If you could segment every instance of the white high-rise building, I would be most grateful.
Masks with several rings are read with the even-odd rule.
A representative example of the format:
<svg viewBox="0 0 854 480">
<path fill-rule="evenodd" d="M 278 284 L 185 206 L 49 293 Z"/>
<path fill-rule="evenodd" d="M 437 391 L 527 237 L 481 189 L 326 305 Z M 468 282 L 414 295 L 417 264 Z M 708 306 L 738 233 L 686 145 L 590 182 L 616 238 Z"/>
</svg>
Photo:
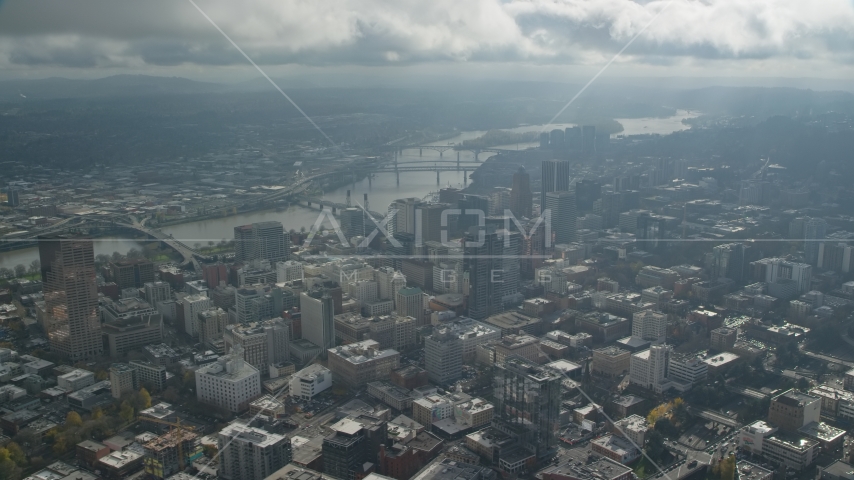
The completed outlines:
<svg viewBox="0 0 854 480">
<path fill-rule="evenodd" d="M 185 332 L 189 335 L 194 338 L 198 336 L 198 331 L 196 330 L 198 323 L 198 314 L 206 310 L 213 308 L 213 300 L 204 295 L 203 294 L 185 296 L 182 301 L 184 312 L 184 322 Z"/>
<path fill-rule="evenodd" d="M 666 389 L 665 387 L 669 386 L 667 381 L 669 358 L 671 351 L 671 347 L 667 345 L 653 345 L 649 349 L 633 354 L 631 358 L 630 369 L 630 382 L 658 393 Z"/>
<path fill-rule="evenodd" d="M 242 347 L 238 344 L 232 350 L 230 354 L 220 357 L 216 362 L 202 366 L 195 372 L 197 396 L 197 401 L 220 407 L 234 413 L 239 413 L 248 409 L 250 402 L 261 395 L 261 376 L 259 370 L 248 363 L 244 360 Z"/>
<path fill-rule="evenodd" d="M 633 317 L 632 332 L 632 336 L 656 343 L 663 343 L 666 338 L 667 316 L 661 313 L 647 310 L 634 313 Z"/>
<path fill-rule="evenodd" d="M 327 349 L 335 347 L 334 316 L 334 301 L 329 294 L 321 290 L 317 290 L 309 292 L 301 292 L 300 297 L 300 305 L 302 312 L 302 337 L 320 347 L 324 356 Z"/>
<path fill-rule="evenodd" d="M 263 480 L 292 461 L 291 439 L 287 436 L 271 433 L 259 428 L 249 427 L 238 420 L 218 432 L 218 443 L 220 462 L 217 471 L 218 478 L 226 480 Z"/>
<path fill-rule="evenodd" d="M 369 304 L 378 300 L 378 286 L 377 282 L 370 280 L 360 280 L 348 284 L 349 293 L 351 297 L 357 300 L 363 304 Z"/>
<path fill-rule="evenodd" d="M 397 290 L 406 286 L 406 278 L 400 271 L 396 271 L 391 267 L 382 267 L 375 270 L 374 274 L 374 278 L 378 285 L 378 293 L 379 299 L 386 300 L 394 300 Z"/>
<path fill-rule="evenodd" d="M 416 234 L 416 211 L 422 204 L 421 199 L 412 197 L 412 198 L 397 199 L 388 206 L 388 215 L 393 215 L 389 221 L 388 226 L 388 232 L 393 235 L 397 233 L 403 233 Z"/>
<path fill-rule="evenodd" d="M 144 293 L 146 302 L 151 306 L 156 308 L 158 302 L 166 301 L 171 298 L 171 290 L 168 283 L 161 281 L 155 282 L 148 282 L 144 284 Z"/>
<path fill-rule="evenodd" d="M 282 262 L 276 262 L 277 282 L 285 282 L 297 280 L 304 280 L 304 270 L 303 263 L 295 260 L 290 260 Z"/>
</svg>

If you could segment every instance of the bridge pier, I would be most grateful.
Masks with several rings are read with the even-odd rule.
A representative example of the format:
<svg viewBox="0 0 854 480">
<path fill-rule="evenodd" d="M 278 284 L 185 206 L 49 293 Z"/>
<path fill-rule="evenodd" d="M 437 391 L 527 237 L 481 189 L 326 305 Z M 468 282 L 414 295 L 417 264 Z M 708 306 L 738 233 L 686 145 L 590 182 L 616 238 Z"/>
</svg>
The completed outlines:
<svg viewBox="0 0 854 480">
<path fill-rule="evenodd" d="M 371 189 L 372 185 L 372 174 L 369 173 L 368 176 L 369 185 L 369 189 Z"/>
<path fill-rule="evenodd" d="M 395 171 L 396 175 L 396 179 L 397 185 L 398 186 L 400 185 L 400 181 L 399 172 L 398 170 Z"/>
<path fill-rule="evenodd" d="M 467 184 L 467 170 L 464 170 L 464 186 L 468 185 Z"/>
<path fill-rule="evenodd" d="M 476 162 L 479 161 L 478 157 L 480 152 L 479 150 L 475 150 L 474 152 L 475 156 L 475 160 Z"/>
<path fill-rule="evenodd" d="M 459 165 L 460 159 L 460 151 L 457 151 L 457 162 Z"/>
<path fill-rule="evenodd" d="M 419 156 L 422 156 L 423 152 L 423 149 L 419 149 Z"/>
<path fill-rule="evenodd" d="M 439 151 L 440 155 L 440 158 L 444 157 L 443 156 L 443 151 Z"/>
<path fill-rule="evenodd" d="M 438 170 L 437 169 L 436 174 L 437 186 L 440 185 L 440 171 Z"/>
</svg>

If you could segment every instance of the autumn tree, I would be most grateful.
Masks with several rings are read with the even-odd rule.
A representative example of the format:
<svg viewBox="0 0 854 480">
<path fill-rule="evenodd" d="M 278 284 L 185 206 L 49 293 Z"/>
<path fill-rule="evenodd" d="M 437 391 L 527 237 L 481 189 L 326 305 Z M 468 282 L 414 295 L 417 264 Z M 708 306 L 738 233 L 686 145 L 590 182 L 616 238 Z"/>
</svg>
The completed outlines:
<svg viewBox="0 0 854 480">
<path fill-rule="evenodd" d="M 67 414 L 66 419 L 66 426 L 79 427 L 83 426 L 83 421 L 81 417 L 77 412 L 72 410 Z"/>
<path fill-rule="evenodd" d="M 133 420 L 135 411 L 134 409 L 128 401 L 125 401 L 121 404 L 119 416 L 126 422 L 129 422 Z"/>
</svg>

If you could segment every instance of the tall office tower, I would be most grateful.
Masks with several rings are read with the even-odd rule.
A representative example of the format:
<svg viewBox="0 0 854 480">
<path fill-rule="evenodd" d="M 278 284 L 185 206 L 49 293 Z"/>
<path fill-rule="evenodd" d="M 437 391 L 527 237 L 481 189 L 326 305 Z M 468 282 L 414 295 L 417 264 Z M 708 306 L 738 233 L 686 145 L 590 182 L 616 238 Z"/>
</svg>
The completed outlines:
<svg viewBox="0 0 854 480">
<path fill-rule="evenodd" d="M 614 193 L 604 193 L 601 198 L 594 202 L 593 213 L 602 218 L 602 224 L 604 228 L 611 228 L 617 226 L 619 222 L 619 213 L 623 211 L 622 206 L 622 193 L 618 192 Z"/>
<path fill-rule="evenodd" d="M 541 459 L 550 453 L 557 444 L 557 433 L 560 425 L 561 387 L 562 376 L 555 371 L 518 356 L 507 358 L 503 364 L 496 364 L 493 388 L 495 403 L 493 424 L 496 428 L 518 436 L 522 446 Z"/>
<path fill-rule="evenodd" d="M 461 232 L 467 233 L 471 227 L 476 227 L 485 224 L 485 219 L 489 212 L 489 201 L 487 197 L 483 196 L 466 194 L 458 201 L 458 208 L 462 211 L 458 221 L 458 227 Z"/>
<path fill-rule="evenodd" d="M 741 205 L 760 205 L 764 204 L 767 196 L 767 191 L 768 183 L 760 180 L 742 180 L 739 195 L 739 201 Z"/>
<path fill-rule="evenodd" d="M 205 281 L 209 289 L 214 289 L 222 283 L 227 284 L 228 282 L 228 269 L 226 265 L 218 261 L 217 263 L 204 265 L 202 267 L 203 280 Z"/>
<path fill-rule="evenodd" d="M 376 465 L 378 461 L 378 454 L 381 446 L 387 442 L 387 429 L 386 422 L 364 414 L 357 417 L 346 417 L 337 422 L 330 427 L 332 433 L 323 438 L 322 447 L 323 470 L 324 476 L 344 480 L 352 480 L 365 477 L 365 467 L 370 464 Z"/>
<path fill-rule="evenodd" d="M 228 323 L 228 314 L 222 308 L 211 308 L 197 313 L 197 322 L 196 331 L 198 332 L 199 342 L 203 345 L 211 345 L 218 340 L 223 338 L 226 326 Z"/>
<path fill-rule="evenodd" d="M 153 307 L 157 308 L 157 303 L 169 300 L 171 297 L 171 289 L 168 283 L 160 281 L 155 282 L 151 282 L 144 284 L 144 293 L 146 302 Z"/>
<path fill-rule="evenodd" d="M 475 232 L 470 232 L 464 238 L 465 242 L 471 244 L 464 247 L 464 269 L 469 275 L 468 316 L 475 319 L 482 319 L 505 310 L 509 306 L 520 300 L 519 289 L 521 245 L 521 234 L 517 232 L 509 232 L 503 229 L 487 231 L 484 237 L 484 242 L 480 244 L 479 235 Z"/>
<path fill-rule="evenodd" d="M 321 348 L 324 358 L 327 349 L 335 347 L 334 316 L 334 303 L 332 297 L 324 289 L 317 289 L 307 292 L 301 292 L 300 299 L 302 334 L 302 338 L 308 340 Z"/>
<path fill-rule="evenodd" d="M 535 220 L 530 220 L 525 228 L 528 233 L 526 236 L 522 236 L 522 256 L 520 259 L 520 276 L 526 279 L 532 279 L 537 268 L 539 268 L 543 265 L 547 255 L 553 245 L 550 238 L 547 242 L 545 221 L 537 224 Z"/>
<path fill-rule="evenodd" d="M 234 227 L 235 253 L 235 260 L 239 262 L 247 262 L 260 259 L 269 260 L 272 264 L 289 259 L 290 251 L 290 236 L 285 233 L 284 228 L 280 222 L 270 221 Z"/>
<path fill-rule="evenodd" d="M 357 236 L 362 236 L 366 235 L 366 228 L 371 222 L 365 218 L 365 213 L 362 208 L 352 207 L 341 209 L 339 216 L 340 222 L 340 226 L 346 238 L 349 240 Z"/>
<path fill-rule="evenodd" d="M 549 134 L 545 132 L 541 132 L 539 136 L 539 148 L 544 149 L 549 147 Z"/>
<path fill-rule="evenodd" d="M 264 480 L 292 461 L 292 454 L 291 441 L 289 437 L 269 432 L 260 428 L 254 428 L 236 421 L 220 431 L 217 438 L 220 460 L 217 472 L 218 478 L 226 480 Z"/>
<path fill-rule="evenodd" d="M 575 200 L 575 192 L 569 191 L 557 191 L 555 192 L 549 192 L 546 196 L 546 208 L 551 211 L 551 226 L 554 237 L 554 244 L 565 244 L 574 242 L 576 239 L 577 214 Z"/>
<path fill-rule="evenodd" d="M 458 333 L 446 326 L 435 328 L 433 334 L 425 339 L 425 366 L 430 381 L 438 385 L 445 385 L 452 384 L 462 376 L 463 343 Z"/>
<path fill-rule="evenodd" d="M 549 145 L 552 150 L 561 151 L 565 149 L 564 135 L 564 131 L 560 129 L 552 129 L 549 135 Z"/>
<path fill-rule="evenodd" d="M 14 187 L 7 187 L 7 205 L 11 207 L 16 207 L 20 204 L 19 195 L 19 190 Z"/>
<path fill-rule="evenodd" d="M 421 199 L 412 197 L 396 200 L 389 204 L 388 211 L 388 215 L 391 217 L 387 225 L 387 230 L 389 234 L 395 236 L 399 233 L 405 233 L 414 235 L 416 230 L 416 209 L 422 206 Z"/>
<path fill-rule="evenodd" d="M 854 249 L 850 245 L 843 243 L 821 242 L 819 245 L 819 263 L 816 265 L 820 268 L 834 271 L 840 273 L 847 273 L 854 269 L 852 263 L 852 252 Z"/>
<path fill-rule="evenodd" d="M 580 126 L 574 126 L 572 127 L 567 127 L 565 130 L 565 134 L 564 139 L 566 147 L 570 152 L 580 152 L 582 147 L 582 132 Z"/>
<path fill-rule="evenodd" d="M 749 246 L 739 243 L 731 243 L 717 246 L 713 248 L 712 255 L 711 277 L 714 279 L 721 278 L 728 278 L 740 284 L 746 280 L 749 269 L 749 264 L 752 260 L 753 248 Z"/>
<path fill-rule="evenodd" d="M 640 187 L 640 175 L 626 175 L 624 176 L 618 176 L 614 178 L 614 192 L 622 192 L 632 190 L 638 190 Z"/>
<path fill-rule="evenodd" d="M 448 227 L 442 225 L 442 213 L 447 209 L 452 209 L 451 205 L 442 203 L 430 204 L 422 206 L 415 214 L 420 215 L 421 219 L 420 230 L 422 244 L 429 241 L 440 242 L 442 229 Z"/>
<path fill-rule="evenodd" d="M 46 314 L 45 327 L 52 351 L 69 357 L 74 360 L 94 357 L 102 354 L 103 350 L 92 239 L 60 235 L 39 237 L 39 252 Z"/>
<path fill-rule="evenodd" d="M 374 273 L 378 286 L 378 295 L 380 300 L 395 300 L 397 291 L 406 286 L 406 277 L 399 271 L 397 271 L 390 267 L 379 267 Z"/>
<path fill-rule="evenodd" d="M 198 325 L 198 314 L 213 307 L 213 301 L 203 294 L 187 295 L 182 300 L 184 315 L 184 328 L 186 333 L 191 337 L 198 337 L 198 332 L 196 329 Z"/>
<path fill-rule="evenodd" d="M 541 210 L 546 204 L 546 194 L 550 192 L 559 191 L 569 191 L 569 182 L 570 164 L 568 161 L 554 160 L 542 161 L 542 176 L 540 202 Z"/>
<path fill-rule="evenodd" d="M 795 241 L 804 238 L 804 223 L 811 217 L 796 217 L 790 221 L 789 226 L 789 241 Z"/>
<path fill-rule="evenodd" d="M 672 351 L 672 347 L 668 345 L 653 345 L 649 349 L 633 354 L 631 359 L 630 368 L 630 382 L 653 391 L 661 391 L 660 385 L 664 383 L 669 375 L 668 370 L 670 355 Z"/>
<path fill-rule="evenodd" d="M 667 319 L 667 315 L 657 312 L 645 310 L 633 313 L 632 326 L 632 336 L 656 343 L 662 343 L 666 340 Z"/>
<path fill-rule="evenodd" d="M 510 202 L 510 210 L 517 218 L 526 217 L 531 217 L 532 213 L 532 207 L 533 195 L 530 188 L 530 176 L 526 171 L 523 166 L 520 166 L 518 171 L 513 175 L 513 179 Z"/>
<path fill-rule="evenodd" d="M 407 316 L 415 318 L 417 326 L 422 326 L 425 317 L 424 312 L 424 292 L 418 287 L 405 287 L 398 290 L 395 294 L 395 310 L 399 316 Z"/>
<path fill-rule="evenodd" d="M 142 259 L 126 259 L 115 262 L 110 262 L 110 275 L 120 290 L 128 288 L 140 288 L 146 283 L 155 281 L 153 262 Z"/>
<path fill-rule="evenodd" d="M 223 334 L 224 346 L 227 351 L 234 349 L 238 344 L 241 348 L 244 360 L 257 369 L 265 376 L 271 366 L 288 360 L 290 351 L 289 343 L 290 339 L 290 324 L 281 319 L 271 319 L 244 325 L 227 325 Z"/>
<path fill-rule="evenodd" d="M 257 285 L 249 287 L 238 288 L 235 293 L 235 310 L 237 323 L 247 323 L 275 316 L 281 315 L 281 310 L 274 308 L 272 294 L 274 289 L 263 285 Z"/>
<path fill-rule="evenodd" d="M 575 183 L 574 189 L 576 193 L 576 205 L 579 212 L 586 213 L 592 212 L 593 207 L 593 203 L 601 197 L 601 184 L 597 181 L 584 179 Z"/>
<path fill-rule="evenodd" d="M 825 220 L 821 218 L 811 218 L 804 223 L 804 245 L 805 263 L 812 265 L 817 265 L 819 258 L 819 249 L 822 242 L 826 237 L 827 224 Z"/>
<path fill-rule="evenodd" d="M 582 137 L 582 153 L 588 154 L 595 153 L 596 149 L 595 141 L 596 137 L 596 131 L 595 126 L 591 125 L 585 125 L 581 127 Z"/>
</svg>

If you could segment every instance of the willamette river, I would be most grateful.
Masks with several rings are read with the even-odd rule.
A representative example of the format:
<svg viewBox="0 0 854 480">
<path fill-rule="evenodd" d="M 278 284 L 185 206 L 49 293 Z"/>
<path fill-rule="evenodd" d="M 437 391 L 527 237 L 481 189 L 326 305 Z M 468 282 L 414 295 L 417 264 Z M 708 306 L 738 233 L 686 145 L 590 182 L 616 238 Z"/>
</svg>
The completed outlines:
<svg viewBox="0 0 854 480">
<path fill-rule="evenodd" d="M 436 184 L 436 172 L 402 172 L 398 186 L 394 173 L 378 173 L 370 182 L 366 179 L 325 193 L 323 198 L 336 202 L 344 203 L 347 189 L 351 190 L 352 201 L 362 202 L 364 192 L 369 195 L 369 209 L 384 212 L 392 201 L 406 197 L 424 197 L 446 186 L 462 187 L 464 179 L 463 172 L 440 172 L 440 185 Z M 286 230 L 312 227 L 318 217 L 318 210 L 295 206 L 282 211 L 251 212 L 227 217 L 192 222 L 166 227 L 162 230 L 190 245 L 232 239 L 234 226 L 264 221 L 281 221 Z M 694 117 L 700 114 L 680 110 L 673 117 L 659 118 L 617 119 L 624 127 L 623 135 L 656 133 L 667 134 L 689 127 L 681 123 L 681 119 Z M 141 243 L 135 239 L 100 238 L 95 240 L 95 254 L 125 253 L 132 248 L 141 248 Z M 439 152 L 432 150 L 405 150 L 398 162 L 416 161 L 427 164 L 431 161 L 446 160 L 456 160 L 456 152 L 448 149 L 441 158 Z M 34 247 L 0 254 L 0 267 L 12 268 L 19 263 L 27 266 L 38 257 L 38 250 Z M 458 143 L 481 136 L 485 131 L 469 131 L 452 138 L 432 143 L 441 145 Z M 508 130 L 515 132 L 541 131 L 543 126 L 538 125 L 525 125 Z M 536 142 L 500 146 L 500 148 L 523 149 L 537 145 Z M 474 154 L 464 150 L 460 155 L 460 161 L 473 161 Z M 556 124 L 547 126 L 549 130 L 571 126 L 571 124 Z"/>
</svg>

